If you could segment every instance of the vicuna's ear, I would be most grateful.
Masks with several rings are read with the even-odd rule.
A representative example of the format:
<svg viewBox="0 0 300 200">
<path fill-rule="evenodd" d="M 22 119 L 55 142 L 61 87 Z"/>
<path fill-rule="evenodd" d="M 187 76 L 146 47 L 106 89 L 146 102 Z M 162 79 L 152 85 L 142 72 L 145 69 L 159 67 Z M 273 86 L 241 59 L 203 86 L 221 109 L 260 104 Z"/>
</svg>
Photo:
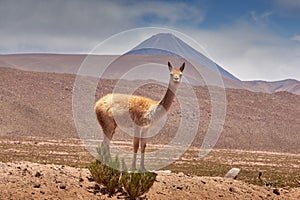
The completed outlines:
<svg viewBox="0 0 300 200">
<path fill-rule="evenodd" d="M 173 67 L 172 66 L 170 62 L 168 62 L 169 71 L 171 72 Z"/>
<path fill-rule="evenodd" d="M 185 61 L 180 68 L 181 73 L 184 69 L 185 67 Z"/>
</svg>

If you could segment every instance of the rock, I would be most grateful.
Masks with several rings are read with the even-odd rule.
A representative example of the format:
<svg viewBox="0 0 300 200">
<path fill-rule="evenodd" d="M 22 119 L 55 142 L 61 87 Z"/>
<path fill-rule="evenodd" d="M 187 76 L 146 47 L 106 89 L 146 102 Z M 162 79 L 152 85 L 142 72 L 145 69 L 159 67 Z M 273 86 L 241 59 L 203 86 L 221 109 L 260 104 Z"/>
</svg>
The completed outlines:
<svg viewBox="0 0 300 200">
<path fill-rule="evenodd" d="M 100 186 L 97 184 L 95 184 L 94 188 L 95 190 L 99 190 L 100 192 Z"/>
<path fill-rule="evenodd" d="M 62 181 L 57 179 L 56 178 L 55 183 L 62 183 Z"/>
<path fill-rule="evenodd" d="M 92 177 L 86 177 L 89 182 L 94 182 L 96 180 Z"/>
<path fill-rule="evenodd" d="M 86 191 L 91 192 L 89 193 L 94 193 L 94 187 L 92 186 L 88 186 L 86 189 Z"/>
<path fill-rule="evenodd" d="M 35 183 L 33 187 L 36 188 L 40 188 L 41 184 L 39 183 Z"/>
<path fill-rule="evenodd" d="M 43 175 L 39 172 L 36 172 L 35 177 L 41 177 Z"/>
<path fill-rule="evenodd" d="M 24 168 L 22 172 L 22 175 L 25 176 L 28 174 L 30 174 L 30 171 L 26 168 Z"/>
<path fill-rule="evenodd" d="M 61 189 L 66 189 L 66 185 L 62 184 L 58 187 Z"/>
<path fill-rule="evenodd" d="M 180 172 L 179 171 L 178 176 L 181 177 L 185 176 L 183 172 Z"/>
<path fill-rule="evenodd" d="M 234 187 L 230 187 L 229 190 L 230 192 L 237 193 L 236 189 Z"/>
<path fill-rule="evenodd" d="M 273 189 L 273 193 L 277 195 L 280 195 L 280 192 L 278 188 L 274 188 L 276 189 Z"/>
<path fill-rule="evenodd" d="M 85 181 L 84 180 L 84 179 L 80 177 L 79 180 L 80 183 Z"/>
<path fill-rule="evenodd" d="M 177 186 L 176 189 L 181 190 L 183 190 L 183 187 L 181 186 Z"/>
<path fill-rule="evenodd" d="M 231 169 L 225 174 L 224 178 L 229 178 L 236 179 L 240 171 L 240 169 L 238 168 L 233 168 Z"/>
</svg>

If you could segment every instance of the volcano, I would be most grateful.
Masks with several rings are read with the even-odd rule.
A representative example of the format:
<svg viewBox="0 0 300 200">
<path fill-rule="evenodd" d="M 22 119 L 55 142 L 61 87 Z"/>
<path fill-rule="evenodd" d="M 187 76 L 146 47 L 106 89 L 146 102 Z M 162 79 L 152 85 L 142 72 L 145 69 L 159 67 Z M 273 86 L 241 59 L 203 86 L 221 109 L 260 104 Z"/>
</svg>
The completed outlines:
<svg viewBox="0 0 300 200">
<path fill-rule="evenodd" d="M 182 40 L 170 33 L 160 33 L 155 35 L 144 41 L 124 55 L 157 55 L 172 56 L 179 57 L 183 58 L 187 60 L 192 60 L 197 62 L 208 68 L 213 71 L 221 73 L 221 75 L 231 80 L 240 81 L 238 78 L 231 74 L 213 61 L 190 46 Z"/>
</svg>

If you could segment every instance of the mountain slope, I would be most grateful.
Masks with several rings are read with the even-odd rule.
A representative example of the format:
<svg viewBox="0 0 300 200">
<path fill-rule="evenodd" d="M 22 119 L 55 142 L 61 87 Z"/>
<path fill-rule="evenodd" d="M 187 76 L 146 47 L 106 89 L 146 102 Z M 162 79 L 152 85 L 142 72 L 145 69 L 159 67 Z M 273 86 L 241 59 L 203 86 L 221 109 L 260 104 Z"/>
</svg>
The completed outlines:
<svg viewBox="0 0 300 200">
<path fill-rule="evenodd" d="M 159 33 L 144 41 L 130 51 L 125 54 L 130 55 L 173 55 L 178 56 L 182 58 L 193 60 L 200 63 L 211 70 L 215 71 L 219 71 L 222 75 L 232 80 L 239 81 L 239 79 L 231 74 L 199 52 L 187 44 L 177 37 L 172 34 L 168 33 Z"/>
<path fill-rule="evenodd" d="M 296 94 L 300 95 L 300 82 L 296 80 L 291 79 L 287 79 L 285 80 L 275 81 L 271 82 L 261 81 L 245 81 L 244 80 L 243 85 L 250 90 L 261 92 L 272 93 L 278 92 L 285 91 Z"/>
<path fill-rule="evenodd" d="M 0 68 L 0 107 L 1 111 L 0 120 L 0 137 L 21 137 L 26 136 L 54 138 L 56 139 L 73 138 L 78 138 L 74 123 L 72 111 L 72 89 L 76 75 L 30 72 L 6 68 Z M 300 139 L 299 135 L 300 125 L 300 96 L 285 92 L 279 92 L 272 94 L 250 92 L 246 90 L 232 89 L 226 89 L 227 101 L 227 106 L 226 119 L 221 136 L 215 148 L 255 150 L 262 150 L 267 151 L 300 153 Z M 159 144 L 164 143 L 168 143 L 174 136 L 179 124 L 183 126 L 183 130 L 189 133 L 190 128 L 190 124 L 181 124 L 181 112 L 192 113 L 193 108 L 187 108 L 187 110 L 181 110 L 180 105 L 177 100 L 175 100 L 168 114 L 169 119 L 166 124 L 162 129 L 160 133 L 149 139 L 149 143 Z M 207 88 L 198 86 L 194 88 L 199 100 L 200 114 L 199 130 L 194 142 L 195 146 L 199 147 L 207 130 L 211 117 L 211 110 L 210 97 Z M 161 85 L 136 81 L 124 81 L 122 87 L 130 87 L 142 83 L 143 86 L 136 90 L 136 94 L 145 96 L 159 100 L 167 89 Z M 118 80 L 100 80 L 96 94 L 97 99 L 108 93 L 112 92 Z M 118 131 L 114 138 L 117 140 L 126 140 L 131 141 L 130 136 Z M 187 104 L 190 99 L 186 97 Z"/>
</svg>

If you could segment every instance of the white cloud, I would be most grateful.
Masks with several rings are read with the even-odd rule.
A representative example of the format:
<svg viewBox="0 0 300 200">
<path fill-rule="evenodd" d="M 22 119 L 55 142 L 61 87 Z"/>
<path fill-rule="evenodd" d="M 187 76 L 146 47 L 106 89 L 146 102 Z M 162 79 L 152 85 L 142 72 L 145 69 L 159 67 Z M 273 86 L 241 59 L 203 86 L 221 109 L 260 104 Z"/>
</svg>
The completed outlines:
<svg viewBox="0 0 300 200">
<path fill-rule="evenodd" d="M 276 0 L 272 1 L 274 9 L 277 13 L 278 14 L 282 16 L 295 18 L 299 18 L 300 16 L 300 11 L 299 13 L 300 7 L 300 1 L 298 0 Z"/>
<path fill-rule="evenodd" d="M 300 44 L 292 41 L 287 38 L 284 38 L 271 31 L 266 28 L 262 28 L 245 22 L 240 22 L 233 25 L 214 30 L 189 30 L 188 34 L 195 38 L 206 50 L 214 61 L 215 61 L 227 70 L 242 80 L 267 80 L 271 81 L 292 78 L 300 80 Z"/>
<path fill-rule="evenodd" d="M 296 35 L 292 37 L 292 40 L 297 41 L 299 41 L 300 43 L 300 35 Z"/>
<path fill-rule="evenodd" d="M 37 1 L 31 0 L 21 1 L 0 1 L 0 53 L 11 52 L 29 51 L 32 52 L 36 51 L 53 52 L 82 52 L 93 47 L 106 38 L 121 31 L 141 26 L 158 25 L 176 25 L 177 23 L 190 22 L 194 25 L 198 25 L 203 19 L 204 15 L 202 11 L 192 6 L 181 3 L 151 1 L 141 1 L 137 2 L 127 1 L 76 1 L 72 0 L 62 1 Z"/>
<path fill-rule="evenodd" d="M 275 2 L 274 0 L 275 4 L 279 5 L 277 6 L 285 9 L 300 9 L 300 1 L 298 0 L 275 0 Z"/>
<path fill-rule="evenodd" d="M 277 80 L 285 78 L 295 78 L 300 80 L 300 48 L 299 35 L 296 35 L 292 38 L 284 38 L 269 30 L 267 25 L 262 27 L 261 24 L 267 23 L 270 17 L 280 9 L 284 14 L 287 10 L 298 15 L 294 8 L 300 8 L 299 0 L 275 0 L 276 8 L 271 11 L 259 13 L 253 11 L 250 15 L 257 24 L 253 24 L 237 19 L 237 24 L 225 25 L 218 29 L 210 30 L 199 30 L 198 26 L 204 19 L 206 10 L 199 10 L 199 7 L 181 3 L 151 1 L 142 1 L 138 2 L 130 1 L 100 1 L 74 1 L 70 0 L 64 1 L 0 1 L 0 53 L 37 52 L 76 53 L 88 52 L 103 40 L 118 32 L 142 26 L 156 26 L 175 27 L 193 38 L 200 43 L 217 63 L 242 80 L 262 79 L 267 80 Z M 114 45 L 113 50 L 120 51 L 126 50 L 128 43 Z M 144 38 L 137 37 L 139 41 Z"/>
<path fill-rule="evenodd" d="M 270 22 L 270 18 L 269 20 L 270 16 L 274 15 L 273 14 L 273 11 L 266 11 L 262 13 L 258 13 L 255 11 L 251 11 L 250 14 L 252 19 L 257 23 L 262 25 L 267 24 Z"/>
</svg>

